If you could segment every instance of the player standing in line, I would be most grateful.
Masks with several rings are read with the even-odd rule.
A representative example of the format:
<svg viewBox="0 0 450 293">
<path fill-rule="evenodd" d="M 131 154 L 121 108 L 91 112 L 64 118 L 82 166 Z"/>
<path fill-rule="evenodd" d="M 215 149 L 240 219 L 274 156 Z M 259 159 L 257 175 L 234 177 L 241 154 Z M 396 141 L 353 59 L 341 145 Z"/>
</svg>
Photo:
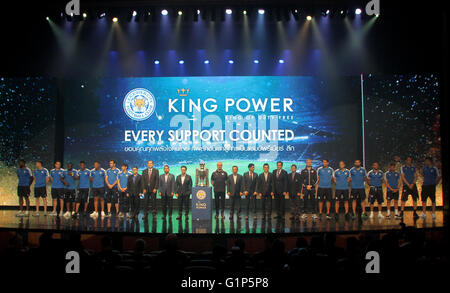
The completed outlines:
<svg viewBox="0 0 450 293">
<path fill-rule="evenodd" d="M 98 201 L 100 198 L 101 214 L 102 218 L 105 216 L 104 207 L 105 187 L 105 183 L 106 171 L 103 169 L 98 161 L 94 161 L 94 169 L 91 170 L 90 175 L 90 180 L 92 183 L 92 190 L 94 201 L 94 210 L 90 216 L 94 218 L 98 216 Z"/>
<path fill-rule="evenodd" d="M 74 205 L 75 199 L 75 179 L 78 175 L 77 170 L 73 169 L 73 165 L 70 161 L 67 165 L 67 170 L 64 170 L 63 173 L 62 179 L 65 186 L 66 186 L 64 192 L 64 200 L 66 204 L 66 213 L 64 213 L 64 217 L 67 218 L 75 215 L 75 209 Z"/>
<path fill-rule="evenodd" d="M 269 164 L 265 163 L 263 166 L 263 172 L 259 174 L 256 189 L 262 201 L 262 205 L 263 221 L 267 220 L 266 219 L 266 214 L 269 221 L 271 220 L 272 204 L 272 199 L 274 196 L 274 181 L 273 174 L 269 172 Z"/>
<path fill-rule="evenodd" d="M 361 166 L 361 160 L 355 160 L 354 165 L 355 166 L 350 169 L 351 189 L 352 187 L 350 196 L 352 201 L 352 207 L 353 213 L 352 218 L 355 219 L 356 215 L 356 210 L 358 202 L 360 203 L 362 208 L 361 217 L 363 219 L 367 219 L 367 216 L 365 212 L 365 200 L 366 198 L 365 183 L 367 180 L 366 174 L 367 175 L 365 168 Z"/>
<path fill-rule="evenodd" d="M 137 220 L 139 211 L 140 201 L 140 200 L 143 195 L 143 189 L 144 185 L 143 178 L 144 177 L 139 174 L 138 173 L 138 169 L 135 165 L 132 169 L 132 175 L 128 177 L 127 190 L 127 196 L 129 200 L 130 205 L 131 217 L 132 219 Z"/>
<path fill-rule="evenodd" d="M 288 191 L 290 203 L 291 216 L 290 217 L 291 220 L 296 220 L 300 221 L 300 211 L 301 213 L 300 206 L 301 193 L 302 183 L 302 178 L 301 174 L 297 172 L 297 167 L 294 163 L 291 166 L 291 172 L 288 176 Z"/>
<path fill-rule="evenodd" d="M 254 164 L 250 163 L 248 166 L 248 172 L 245 172 L 243 176 L 244 180 L 244 193 L 246 200 L 247 203 L 246 208 L 246 215 L 245 219 L 248 220 L 249 218 L 249 213 L 250 209 L 253 212 L 255 221 L 257 218 L 257 198 L 256 200 L 257 194 L 256 189 L 258 174 L 254 172 L 255 168 Z"/>
<path fill-rule="evenodd" d="M 185 212 L 185 220 L 188 220 L 189 216 L 189 199 L 192 192 L 192 179 L 190 175 L 186 174 L 187 168 L 186 166 L 181 166 L 181 174 L 177 176 L 176 181 L 176 196 L 179 202 L 179 212 L 177 220 L 182 220 L 183 209 Z"/>
<path fill-rule="evenodd" d="M 403 219 L 404 213 L 405 204 L 408 199 L 409 195 L 411 195 L 413 202 L 413 211 L 414 209 L 413 215 L 414 219 L 418 219 L 417 209 L 418 191 L 416 183 L 418 175 L 416 167 L 412 163 L 412 159 L 409 155 L 406 159 L 405 164 L 401 169 L 401 177 L 404 184 L 403 189 L 401 201 L 401 211 L 400 215 Z"/>
<path fill-rule="evenodd" d="M 274 176 L 274 199 L 275 209 L 277 213 L 276 216 L 277 219 L 285 219 L 285 198 L 287 194 L 288 189 L 287 188 L 287 172 L 283 168 L 283 164 L 280 160 L 277 163 L 277 168 L 272 172 Z"/>
<path fill-rule="evenodd" d="M 374 202 L 377 201 L 378 205 L 378 218 L 381 219 L 385 217 L 382 214 L 382 204 L 384 200 L 383 197 L 382 185 L 384 178 L 384 174 L 379 168 L 379 162 L 374 162 L 372 166 L 374 168 L 368 172 L 367 177 L 368 183 L 370 187 L 369 194 L 369 198 L 368 198 L 370 206 L 370 218 L 373 219 Z"/>
<path fill-rule="evenodd" d="M 30 202 L 29 198 L 30 192 L 30 187 L 33 181 L 33 177 L 32 172 L 26 165 L 25 160 L 21 159 L 18 163 L 19 168 L 17 169 L 18 183 L 18 187 L 19 207 L 20 211 L 15 215 L 18 217 L 29 216 L 29 212 Z M 26 204 L 26 210 L 24 214 L 23 209 L 24 197 Z"/>
<path fill-rule="evenodd" d="M 327 214 L 326 217 L 327 219 L 331 219 L 330 213 L 332 196 L 331 183 L 334 170 L 329 166 L 329 162 L 326 158 L 322 162 L 323 165 L 317 169 L 318 179 L 318 184 L 316 189 L 317 197 L 319 201 L 319 217 L 322 218 L 323 210 L 323 205 L 325 201 L 326 203 Z"/>
<path fill-rule="evenodd" d="M 436 209 L 436 186 L 440 181 L 441 177 L 438 168 L 433 165 L 433 161 L 431 157 L 427 157 L 424 162 L 425 166 L 421 171 L 421 173 L 424 179 L 422 187 L 421 195 L 422 205 L 422 212 L 420 216 L 422 218 L 426 218 L 427 199 L 430 198 L 432 205 L 432 220 L 436 219 L 435 211 Z"/>
<path fill-rule="evenodd" d="M 217 162 L 217 170 L 212 173 L 210 180 L 214 190 L 215 212 L 216 210 L 215 218 L 217 219 L 219 216 L 219 210 L 221 213 L 221 219 L 224 219 L 225 200 L 226 182 L 228 175 L 222 168 L 223 166 L 222 162 Z"/>
<path fill-rule="evenodd" d="M 79 180 L 78 193 L 77 191 L 76 197 L 75 212 L 74 217 L 78 216 L 79 214 L 79 208 L 82 203 L 83 205 L 83 210 L 85 214 L 87 213 L 88 201 L 89 192 L 90 184 L 90 172 L 91 171 L 86 168 L 86 164 L 84 161 L 80 161 L 80 169 L 77 173 L 77 175 L 75 179 Z"/>
<path fill-rule="evenodd" d="M 317 182 L 317 173 L 312 166 L 312 160 L 307 158 L 306 163 L 306 167 L 301 171 L 302 181 L 302 189 L 301 193 L 303 196 L 303 205 L 304 213 L 301 218 L 307 218 L 307 211 L 308 213 L 307 207 L 309 207 L 312 215 L 313 220 L 317 219 L 316 210 L 317 206 L 316 201 L 316 193 L 315 186 Z"/>
<path fill-rule="evenodd" d="M 40 199 L 41 197 L 44 205 L 44 211 L 43 215 L 46 216 L 47 214 L 47 192 L 46 185 L 49 181 L 49 179 L 50 175 L 48 170 L 42 166 L 43 164 L 40 160 L 35 163 L 36 168 L 33 173 L 35 180 L 34 190 L 34 194 L 36 202 L 36 212 L 32 215 L 35 216 L 39 216 L 40 203 Z"/>
<path fill-rule="evenodd" d="M 241 205 L 241 198 L 243 194 L 244 188 L 243 183 L 243 179 L 242 175 L 238 174 L 238 167 L 233 165 L 232 170 L 232 174 L 228 176 L 226 183 L 227 187 L 227 193 L 231 201 L 230 215 L 228 219 L 233 220 L 233 217 L 235 210 L 238 221 L 240 219 Z"/>
<path fill-rule="evenodd" d="M 59 217 L 59 214 L 63 212 L 64 204 L 63 200 L 64 194 L 64 187 L 63 178 L 64 169 L 61 168 L 61 163 L 60 161 L 56 161 L 54 165 L 55 168 L 50 171 L 50 180 L 52 183 L 51 189 L 51 193 L 53 201 L 53 208 L 52 213 L 50 213 L 51 216 L 55 216 Z M 57 210 L 58 202 L 59 204 L 60 209 L 58 212 Z"/>
<path fill-rule="evenodd" d="M 173 197 L 175 193 L 175 176 L 169 172 L 171 168 L 167 164 L 163 166 L 164 174 L 160 175 L 159 182 L 159 196 L 161 197 L 162 207 L 162 213 L 163 211 L 162 219 L 166 221 L 167 214 L 170 220 L 172 218 L 173 204 Z"/>
<path fill-rule="evenodd" d="M 345 211 L 345 217 L 347 220 L 350 218 L 349 209 L 349 183 L 351 180 L 351 175 L 349 170 L 345 168 L 345 162 L 340 160 L 339 165 L 339 169 L 336 169 L 333 174 L 333 180 L 336 185 L 335 195 L 336 203 L 335 207 L 336 215 L 336 219 L 338 219 L 340 203 L 344 203 Z"/>
<path fill-rule="evenodd" d="M 401 178 L 400 173 L 396 171 L 395 167 L 395 163 L 391 163 L 389 171 L 385 173 L 384 178 L 387 189 L 386 195 L 387 205 L 387 213 L 386 218 L 390 218 L 391 202 L 393 199 L 394 203 L 395 218 L 400 218 L 400 217 L 398 213 L 398 206 L 399 192 L 401 185 Z"/>
<path fill-rule="evenodd" d="M 118 176 L 118 180 L 119 200 L 119 212 L 118 216 L 121 217 L 126 216 L 127 218 L 131 218 L 131 213 L 129 212 L 130 208 L 129 200 L 129 196 L 127 192 L 128 177 L 132 175 L 132 173 L 128 171 L 128 165 L 126 164 L 122 164 L 121 169 L 122 171 L 116 176 Z"/>
<path fill-rule="evenodd" d="M 116 161 L 114 160 L 110 160 L 109 163 L 110 168 L 106 171 L 105 182 L 105 183 L 107 187 L 106 197 L 107 209 L 106 217 L 110 217 L 111 215 L 111 205 L 114 204 L 116 213 L 117 215 L 119 211 L 118 196 L 118 175 L 120 171 L 116 166 Z"/>
</svg>

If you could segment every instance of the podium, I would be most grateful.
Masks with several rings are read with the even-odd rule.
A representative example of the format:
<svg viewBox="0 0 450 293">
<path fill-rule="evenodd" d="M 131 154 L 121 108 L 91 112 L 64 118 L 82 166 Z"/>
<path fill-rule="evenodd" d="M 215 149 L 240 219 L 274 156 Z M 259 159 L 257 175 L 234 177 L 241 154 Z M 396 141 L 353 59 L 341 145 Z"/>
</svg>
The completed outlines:
<svg viewBox="0 0 450 293">
<path fill-rule="evenodd" d="M 211 220 L 212 216 L 212 187 L 203 187 L 197 186 L 192 188 L 192 220 Z"/>
</svg>

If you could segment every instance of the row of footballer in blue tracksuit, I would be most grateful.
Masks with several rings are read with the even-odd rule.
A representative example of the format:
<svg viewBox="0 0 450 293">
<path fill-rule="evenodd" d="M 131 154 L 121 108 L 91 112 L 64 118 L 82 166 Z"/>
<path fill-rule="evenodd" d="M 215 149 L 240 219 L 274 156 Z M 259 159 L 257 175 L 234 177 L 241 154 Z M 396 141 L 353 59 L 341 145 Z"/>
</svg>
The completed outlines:
<svg viewBox="0 0 450 293">
<path fill-rule="evenodd" d="M 363 219 L 374 217 L 374 203 L 378 204 L 378 217 L 383 219 L 382 204 L 386 198 L 387 206 L 387 217 L 391 217 L 391 202 L 394 201 L 394 217 L 399 219 L 403 217 L 406 202 L 411 195 L 413 201 L 414 217 L 426 218 L 426 207 L 428 197 L 432 203 L 432 218 L 435 219 L 436 197 L 436 186 L 441 178 L 439 170 L 435 167 L 431 158 L 426 158 L 422 169 L 414 167 L 411 157 L 407 157 L 403 165 L 390 164 L 389 171 L 383 172 L 377 162 L 373 163 L 372 170 L 367 172 L 359 160 L 355 160 L 353 168 L 347 169 L 344 161 L 339 161 L 339 168 L 333 170 L 325 158 L 319 168 L 313 168 L 311 159 L 306 160 L 306 167 L 298 173 L 296 164 L 292 164 L 290 174 L 283 169 L 283 162 L 277 162 L 277 168 L 270 173 L 268 163 L 263 165 L 263 172 L 259 174 L 254 172 L 255 168 L 254 164 L 249 164 L 248 171 L 240 176 L 237 166 L 233 166 L 230 174 L 223 170 L 221 161 L 217 163 L 217 169 L 212 173 L 210 178 L 214 191 L 215 216 L 224 218 L 225 200 L 227 194 L 231 201 L 230 218 L 241 217 L 242 205 L 246 213 L 247 220 L 251 211 L 257 219 L 257 210 L 261 211 L 263 218 L 271 217 L 273 204 L 277 218 L 285 218 L 286 198 L 290 206 L 290 219 L 307 219 L 309 213 L 313 219 L 323 218 L 331 219 L 331 202 L 335 205 L 334 217 L 339 217 L 340 206 L 344 206 L 346 219 L 353 219 L 359 216 Z M 173 208 L 172 200 L 175 195 L 179 200 L 179 220 L 184 212 L 188 218 L 189 208 L 189 199 L 192 192 L 192 178 L 186 173 L 187 167 L 181 166 L 181 174 L 175 178 L 168 165 L 164 165 L 164 173 L 160 175 L 150 159 L 147 163 L 148 167 L 140 175 L 136 166 L 130 172 L 127 165 L 123 163 L 119 171 L 114 160 L 109 161 L 109 169 L 105 170 L 95 161 L 93 169 L 86 169 L 86 162 L 81 162 L 78 170 L 74 169 L 72 163 L 67 163 L 67 169 L 63 169 L 60 162 L 55 162 L 55 168 L 50 171 L 43 167 L 41 162 L 35 162 L 36 168 L 32 171 L 26 166 L 24 160 L 20 160 L 17 172 L 20 210 L 17 216 L 28 216 L 30 188 L 34 180 L 34 195 L 36 199 L 36 211 L 33 215 L 39 216 L 39 198 L 43 199 L 45 216 L 47 209 L 47 184 L 51 183 L 51 195 L 54 207 L 60 205 L 60 213 L 55 208 L 49 215 L 56 216 L 63 212 L 64 202 L 66 208 L 65 217 L 78 216 L 81 208 L 86 212 L 89 195 L 94 199 L 94 209 L 90 217 L 110 216 L 113 205 L 119 217 L 136 217 L 142 208 L 145 219 L 149 212 L 156 215 L 156 200 L 158 193 L 161 198 L 163 217 L 171 216 Z M 419 216 L 416 211 L 419 194 L 416 182 L 420 174 L 424 178 L 421 190 L 422 212 Z M 369 204 L 370 214 L 366 214 L 366 197 Z M 357 213 L 357 205 L 361 205 L 361 213 Z M 257 201 L 261 201 L 261 208 L 257 209 Z M 382 184 L 386 186 L 384 195 Z M 27 205 L 24 212 L 24 199 Z M 399 199 L 401 206 L 399 212 Z"/>
</svg>

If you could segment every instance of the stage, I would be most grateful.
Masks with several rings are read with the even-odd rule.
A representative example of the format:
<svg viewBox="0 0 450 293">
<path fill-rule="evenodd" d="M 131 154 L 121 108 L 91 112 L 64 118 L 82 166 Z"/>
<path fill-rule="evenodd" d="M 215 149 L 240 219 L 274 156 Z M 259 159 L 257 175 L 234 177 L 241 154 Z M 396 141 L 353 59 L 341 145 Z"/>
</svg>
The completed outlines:
<svg viewBox="0 0 450 293">
<path fill-rule="evenodd" d="M 148 215 L 148 220 L 142 220 L 142 212 L 139 216 L 138 221 L 114 216 L 94 219 L 88 216 L 81 216 L 77 218 L 72 218 L 45 216 L 41 212 L 39 217 L 34 216 L 32 211 L 28 217 L 16 217 L 17 210 L 0 210 L 0 230 L 18 230 L 34 232 L 42 232 L 46 231 L 57 232 L 101 233 L 141 234 L 146 236 L 167 234 L 171 233 L 189 235 L 206 235 L 210 234 L 223 235 L 257 235 L 274 233 L 289 236 L 330 232 L 355 234 L 361 231 L 370 231 L 381 232 L 400 228 L 401 221 L 394 218 L 386 219 L 378 219 L 376 211 L 373 219 L 361 220 L 357 218 L 353 220 L 346 220 L 343 214 L 339 215 L 339 219 L 326 220 L 325 216 L 321 219 L 313 220 L 310 215 L 300 221 L 294 221 L 290 219 L 290 214 L 286 213 L 285 219 L 279 219 L 263 220 L 259 213 L 256 221 L 251 214 L 247 221 L 243 216 L 239 221 L 235 216 L 233 220 L 229 220 L 229 211 L 225 210 L 225 219 L 217 219 L 213 217 L 211 221 L 197 221 L 190 218 L 186 221 L 184 216 L 182 220 L 177 220 L 178 213 L 174 213 L 171 218 L 163 220 L 161 211 L 154 217 Z M 412 211 L 405 211 L 403 222 L 407 226 L 426 229 L 443 228 L 445 224 L 443 211 L 439 209 L 436 213 L 436 220 L 432 219 L 430 211 L 425 219 L 414 220 Z M 384 210 L 383 215 L 387 215 Z"/>
</svg>

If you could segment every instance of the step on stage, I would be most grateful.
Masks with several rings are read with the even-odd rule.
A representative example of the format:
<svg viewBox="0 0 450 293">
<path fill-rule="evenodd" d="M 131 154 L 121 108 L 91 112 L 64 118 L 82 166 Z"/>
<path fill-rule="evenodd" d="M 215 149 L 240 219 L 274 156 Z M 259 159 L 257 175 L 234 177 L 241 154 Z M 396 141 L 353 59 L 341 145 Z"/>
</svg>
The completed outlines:
<svg viewBox="0 0 450 293">
<path fill-rule="evenodd" d="M 261 215 L 257 214 L 258 218 L 254 220 L 252 214 L 247 221 L 245 217 L 229 219 L 228 211 L 225 212 L 225 219 L 217 219 L 213 218 L 209 221 L 200 221 L 194 220 L 190 217 L 187 219 L 177 220 L 178 213 L 173 214 L 171 218 L 163 219 L 161 212 L 154 217 L 149 215 L 147 219 L 142 219 L 142 212 L 137 220 L 132 220 L 124 218 L 119 218 L 114 215 L 106 218 L 99 217 L 95 219 L 83 215 L 77 218 L 72 218 L 44 216 L 41 210 L 40 216 L 33 216 L 34 212 L 30 212 L 29 217 L 16 217 L 17 210 L 0 210 L 0 230 L 54 231 L 74 231 L 82 233 L 108 233 L 112 232 L 127 233 L 133 233 L 164 234 L 168 233 L 189 234 L 255 234 L 276 233 L 290 235 L 305 233 L 335 232 L 344 233 L 354 233 L 360 231 L 385 231 L 399 228 L 402 221 L 394 218 L 392 214 L 390 219 L 385 218 L 379 219 L 375 211 L 373 219 L 362 220 L 358 218 L 354 220 L 346 220 L 342 213 L 337 220 L 334 218 L 329 220 L 325 218 L 313 220 L 309 213 L 307 218 L 300 221 L 290 220 L 290 214 L 286 213 L 285 219 L 269 219 L 263 220 Z M 432 219 L 431 213 L 427 212 L 426 218 L 414 220 L 412 211 L 405 211 L 403 222 L 408 226 L 413 226 L 417 228 L 444 228 L 444 212 L 440 209 L 436 214 L 436 220 Z"/>
</svg>

